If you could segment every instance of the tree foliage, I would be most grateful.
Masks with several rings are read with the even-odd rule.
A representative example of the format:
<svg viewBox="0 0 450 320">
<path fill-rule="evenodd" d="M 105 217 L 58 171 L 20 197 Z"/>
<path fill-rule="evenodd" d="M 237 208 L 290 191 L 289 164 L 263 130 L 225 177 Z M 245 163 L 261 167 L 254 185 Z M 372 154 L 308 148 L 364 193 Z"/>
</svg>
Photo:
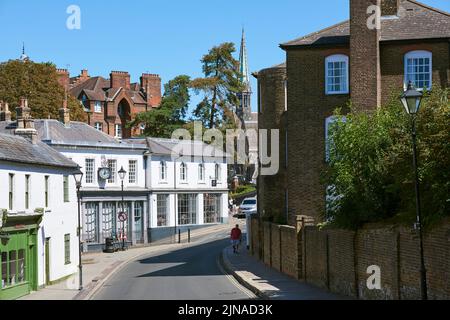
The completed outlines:
<svg viewBox="0 0 450 320">
<path fill-rule="evenodd" d="M 30 61 L 11 60 L 0 64 L 0 99 L 8 103 L 14 119 L 15 117 L 15 108 L 19 106 L 20 97 L 27 97 L 32 116 L 36 119 L 48 119 L 46 118 L 58 119 L 59 115 L 59 109 L 63 106 L 63 102 L 65 95 L 65 90 L 59 83 L 56 68 L 52 63 L 37 63 Z M 86 121 L 86 115 L 78 100 L 68 94 L 68 107 L 70 110 L 71 119 L 77 121 Z"/>
<path fill-rule="evenodd" d="M 196 79 L 192 81 L 192 87 L 198 93 L 202 93 L 204 97 L 193 112 L 197 120 L 201 121 L 206 128 L 214 129 L 235 128 L 235 119 L 232 112 L 239 104 L 239 100 L 237 94 L 243 90 L 243 85 L 240 79 L 239 62 L 233 57 L 233 53 L 236 51 L 233 43 L 224 43 L 220 45 L 213 47 L 202 59 L 204 77 Z"/>
<path fill-rule="evenodd" d="M 350 106 L 351 111 L 344 118 L 340 109 L 336 111 L 337 120 L 332 126 L 330 136 L 330 147 L 329 166 L 325 176 L 326 183 L 329 187 L 326 218 L 341 226 L 355 228 L 366 222 L 374 222 L 388 219 L 411 223 L 415 218 L 415 207 L 414 172 L 412 162 L 411 117 L 407 115 L 398 99 L 393 99 L 389 104 L 371 113 L 359 112 Z M 431 93 L 427 93 L 417 120 L 420 186 L 424 224 L 429 225 L 450 213 L 450 106 L 448 100 L 448 90 L 435 90 Z"/>
<path fill-rule="evenodd" d="M 144 135 L 149 136 L 163 138 L 170 138 L 174 130 L 183 127 L 190 99 L 189 91 L 190 81 L 190 77 L 186 75 L 180 75 L 167 83 L 164 87 L 164 94 L 159 108 L 144 112 L 136 115 L 136 118 L 128 125 L 131 127 L 138 127 L 145 124 Z"/>
</svg>

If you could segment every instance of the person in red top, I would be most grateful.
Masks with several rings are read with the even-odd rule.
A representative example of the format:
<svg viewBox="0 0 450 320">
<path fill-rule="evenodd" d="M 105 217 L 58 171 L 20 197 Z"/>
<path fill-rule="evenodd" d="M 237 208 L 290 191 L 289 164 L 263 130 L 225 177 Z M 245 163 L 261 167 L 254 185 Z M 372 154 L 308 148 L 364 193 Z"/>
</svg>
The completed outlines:
<svg viewBox="0 0 450 320">
<path fill-rule="evenodd" d="M 231 241 L 233 248 L 233 253 L 238 253 L 239 247 L 241 241 L 242 235 L 242 233 L 239 227 L 239 225 L 236 225 L 236 227 L 232 229 L 231 234 Z"/>
</svg>

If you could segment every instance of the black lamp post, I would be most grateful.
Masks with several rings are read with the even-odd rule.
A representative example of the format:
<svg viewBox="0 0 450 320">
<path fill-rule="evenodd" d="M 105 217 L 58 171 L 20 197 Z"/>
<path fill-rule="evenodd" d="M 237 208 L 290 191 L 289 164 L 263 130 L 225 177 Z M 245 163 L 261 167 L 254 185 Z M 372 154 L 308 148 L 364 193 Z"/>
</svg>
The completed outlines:
<svg viewBox="0 0 450 320">
<path fill-rule="evenodd" d="M 77 170 L 73 173 L 73 177 L 74 177 L 76 184 L 77 193 L 78 209 L 78 227 L 77 234 L 79 242 L 79 288 L 80 292 L 83 288 L 82 271 L 81 247 L 82 246 L 81 233 L 82 228 L 81 227 L 81 195 L 80 191 L 82 183 L 83 173 L 80 166 L 78 166 Z"/>
<path fill-rule="evenodd" d="M 421 209 L 420 192 L 418 170 L 418 162 L 416 140 L 417 140 L 416 123 L 417 115 L 420 109 L 423 93 L 417 90 L 416 89 L 412 82 L 409 82 L 408 87 L 401 97 L 401 101 L 406 111 L 411 117 L 413 152 L 413 163 L 415 174 L 416 211 L 416 215 L 417 219 L 416 228 L 419 232 L 420 253 L 421 265 L 420 269 L 421 279 L 421 294 L 422 300 L 428 300 L 427 289 L 427 283 L 426 270 L 424 258 L 423 237 L 423 227 Z"/>
<path fill-rule="evenodd" d="M 118 173 L 121 180 L 122 199 L 121 205 L 122 209 L 122 215 L 125 216 L 124 203 L 124 180 L 127 172 L 124 170 L 123 166 L 122 166 Z M 122 220 L 122 250 L 125 250 L 125 221 L 123 217 Z"/>
</svg>

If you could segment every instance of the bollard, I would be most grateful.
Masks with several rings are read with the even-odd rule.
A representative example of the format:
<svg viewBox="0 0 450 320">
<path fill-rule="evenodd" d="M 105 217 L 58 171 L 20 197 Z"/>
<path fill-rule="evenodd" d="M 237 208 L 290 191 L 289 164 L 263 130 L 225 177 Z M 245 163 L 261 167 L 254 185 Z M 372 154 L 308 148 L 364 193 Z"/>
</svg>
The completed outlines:
<svg viewBox="0 0 450 320">
<path fill-rule="evenodd" d="M 178 243 L 181 244 L 181 230 L 178 230 Z"/>
<path fill-rule="evenodd" d="M 191 241 L 191 231 L 192 230 L 188 229 L 188 243 L 192 242 Z"/>
</svg>

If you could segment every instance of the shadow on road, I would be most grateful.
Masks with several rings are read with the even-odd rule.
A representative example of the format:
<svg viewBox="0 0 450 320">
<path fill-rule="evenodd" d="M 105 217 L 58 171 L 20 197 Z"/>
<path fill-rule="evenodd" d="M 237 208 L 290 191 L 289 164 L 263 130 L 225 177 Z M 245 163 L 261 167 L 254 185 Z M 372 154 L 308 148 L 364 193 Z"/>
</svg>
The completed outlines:
<svg viewBox="0 0 450 320">
<path fill-rule="evenodd" d="M 165 268 L 161 270 L 157 270 L 138 276 L 138 278 L 155 277 L 201 276 L 208 276 L 223 275 L 223 274 L 217 264 L 217 259 L 222 252 L 223 248 L 229 245 L 229 240 L 225 239 L 211 242 L 191 247 L 181 249 L 168 253 L 152 257 L 139 260 L 138 263 L 156 266 L 162 266 L 170 264 L 175 264 L 175 266 Z"/>
</svg>

